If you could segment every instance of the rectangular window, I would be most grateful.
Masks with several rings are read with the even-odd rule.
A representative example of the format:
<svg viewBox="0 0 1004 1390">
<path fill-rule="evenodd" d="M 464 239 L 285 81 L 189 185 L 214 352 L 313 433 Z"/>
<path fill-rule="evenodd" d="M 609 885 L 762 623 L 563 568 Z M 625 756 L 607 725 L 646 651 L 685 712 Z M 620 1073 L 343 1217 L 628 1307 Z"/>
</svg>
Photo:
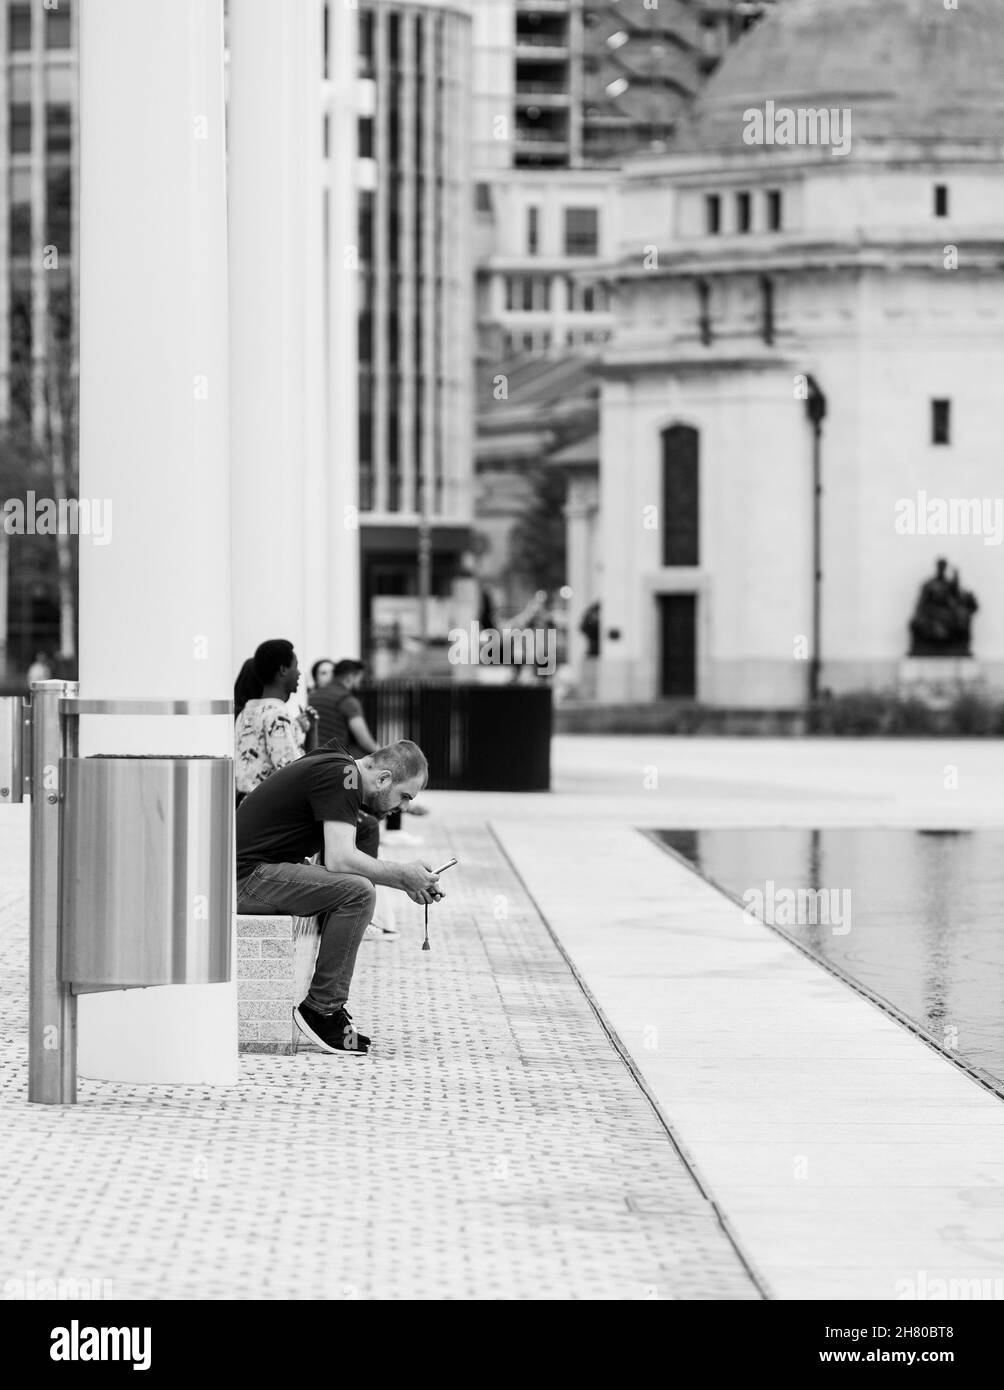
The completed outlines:
<svg viewBox="0 0 1004 1390">
<path fill-rule="evenodd" d="M 25 51 L 31 49 L 31 8 L 29 4 L 11 4 L 9 8 L 8 27 L 8 43 L 11 51 Z"/>
<path fill-rule="evenodd" d="M 71 44 L 71 33 L 70 12 L 71 0 L 58 0 L 58 8 L 46 9 L 45 42 L 45 47 L 49 50 L 69 49 Z"/>
<path fill-rule="evenodd" d="M 492 211 L 491 186 L 485 182 L 478 182 L 476 185 L 476 212 L 489 213 Z"/>
<path fill-rule="evenodd" d="M 697 281 L 698 309 L 698 323 L 701 342 L 706 346 L 710 345 L 712 341 L 712 332 L 710 310 L 710 286 L 708 281 L 702 278 Z"/>
<path fill-rule="evenodd" d="M 534 284 L 533 277 L 529 276 L 522 277 L 521 294 L 521 307 L 524 312 L 533 310 L 534 306 L 533 299 Z"/>
<path fill-rule="evenodd" d="M 30 153 L 31 149 L 31 104 L 11 103 L 9 110 L 9 146 L 11 154 Z"/>
<path fill-rule="evenodd" d="M 765 276 L 760 281 L 762 313 L 762 335 L 764 343 L 773 346 L 775 333 L 774 318 L 774 288 L 772 280 Z"/>
<path fill-rule="evenodd" d="M 46 103 L 46 152 L 52 154 L 69 153 L 71 146 L 71 111 L 69 105 Z"/>
<path fill-rule="evenodd" d="M 719 194 L 710 194 L 705 196 L 705 222 L 706 232 L 712 235 L 719 234 L 721 229 L 721 199 Z"/>
<path fill-rule="evenodd" d="M 71 173 L 69 168 L 55 168 L 48 171 L 46 179 L 46 242 L 57 247 L 61 255 L 69 254 L 72 249 L 70 244 L 71 230 Z"/>
<path fill-rule="evenodd" d="M 767 190 L 767 230 L 772 231 L 779 231 L 782 227 L 782 194 L 780 190 Z"/>
<path fill-rule="evenodd" d="M 374 154 L 374 146 L 373 137 L 374 123 L 372 117 L 360 117 L 358 121 L 358 156 L 365 158 L 372 158 Z"/>
<path fill-rule="evenodd" d="M 12 203 L 10 207 L 9 234 L 10 242 L 9 249 L 11 256 L 18 257 L 31 256 L 31 208 L 29 203 Z"/>
<path fill-rule="evenodd" d="M 527 211 L 527 250 L 530 255 L 538 255 L 539 247 L 539 208 L 535 206 L 528 206 Z"/>
<path fill-rule="evenodd" d="M 515 307 L 515 277 L 511 275 L 507 275 L 504 280 L 505 290 L 505 307 L 507 311 L 513 311 Z"/>
<path fill-rule="evenodd" d="M 566 207 L 564 211 L 565 254 L 569 256 L 598 256 L 599 209 L 595 208 Z"/>
<path fill-rule="evenodd" d="M 950 400 L 944 399 L 934 399 L 932 403 L 932 443 L 936 445 L 950 445 Z"/>
<path fill-rule="evenodd" d="M 948 189 L 946 185 L 935 185 L 934 191 L 935 215 L 939 217 L 944 217 L 948 216 Z"/>
<path fill-rule="evenodd" d="M 748 233 L 751 228 L 751 195 L 747 192 L 741 192 L 736 195 L 736 225 L 738 233 Z"/>
<path fill-rule="evenodd" d="M 662 434 L 663 508 L 662 512 L 663 550 L 662 560 L 665 566 L 695 566 L 699 564 L 699 530 L 698 471 L 699 439 L 697 431 L 691 427 L 679 425 L 666 429 Z"/>
</svg>

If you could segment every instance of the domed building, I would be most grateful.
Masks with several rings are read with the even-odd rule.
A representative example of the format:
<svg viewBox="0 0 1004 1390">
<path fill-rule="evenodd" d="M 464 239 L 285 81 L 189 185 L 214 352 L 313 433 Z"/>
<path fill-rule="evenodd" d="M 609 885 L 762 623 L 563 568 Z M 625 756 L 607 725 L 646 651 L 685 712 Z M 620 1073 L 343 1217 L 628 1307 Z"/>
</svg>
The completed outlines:
<svg viewBox="0 0 1004 1390">
<path fill-rule="evenodd" d="M 814 689 L 892 688 L 903 680 L 916 594 L 942 555 L 981 604 L 972 626 L 972 652 L 979 674 L 992 688 L 1004 682 L 1004 290 L 1004 2 L 963 0 L 955 10 L 930 0 L 785 0 L 729 54 L 703 90 L 667 154 L 634 159 L 622 174 L 615 330 L 601 362 L 598 514 L 572 508 L 569 527 L 596 525 L 592 548 L 572 534 L 569 553 L 602 556 L 598 696 L 608 701 L 690 697 L 718 706 L 780 708 L 801 706 Z M 584 576 L 569 575 L 573 590 L 592 591 Z"/>
</svg>

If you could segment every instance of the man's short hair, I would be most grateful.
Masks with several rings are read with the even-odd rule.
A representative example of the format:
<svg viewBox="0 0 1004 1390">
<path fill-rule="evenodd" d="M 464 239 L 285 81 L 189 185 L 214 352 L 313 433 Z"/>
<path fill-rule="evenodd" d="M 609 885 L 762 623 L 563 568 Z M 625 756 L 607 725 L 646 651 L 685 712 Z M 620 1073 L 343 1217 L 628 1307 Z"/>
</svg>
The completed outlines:
<svg viewBox="0 0 1004 1390">
<path fill-rule="evenodd" d="M 370 764 L 374 767 L 387 769 L 391 772 L 393 785 L 397 786 L 416 777 L 421 777 L 423 787 L 428 783 L 428 765 L 426 757 L 418 745 L 409 740 L 400 740 L 392 744 L 381 748 L 369 755 Z"/>
<path fill-rule="evenodd" d="M 253 657 L 254 671 L 263 686 L 271 683 L 277 676 L 281 668 L 291 666 L 295 655 L 292 643 L 284 639 L 271 639 L 260 644 L 256 650 Z"/>
<path fill-rule="evenodd" d="M 351 675 L 365 671 L 365 665 L 360 661 L 352 659 L 344 659 L 338 661 L 334 667 L 334 677 L 340 678 L 346 675 Z"/>
</svg>

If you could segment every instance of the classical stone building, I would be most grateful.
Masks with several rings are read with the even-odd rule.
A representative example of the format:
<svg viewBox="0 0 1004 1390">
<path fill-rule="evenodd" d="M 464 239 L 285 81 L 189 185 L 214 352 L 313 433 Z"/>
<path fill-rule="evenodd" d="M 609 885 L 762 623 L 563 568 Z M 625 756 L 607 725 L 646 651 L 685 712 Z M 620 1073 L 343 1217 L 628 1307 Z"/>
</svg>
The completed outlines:
<svg viewBox="0 0 1004 1390">
<path fill-rule="evenodd" d="M 922 0 L 785 0 L 733 48 L 703 90 L 665 155 L 638 157 L 622 174 L 613 336 L 602 357 L 599 513 L 594 545 L 603 613 L 599 698 L 611 701 L 690 696 L 720 706 L 796 707 L 809 693 L 814 649 L 823 690 L 895 687 L 918 588 L 943 554 L 980 599 L 972 651 L 988 684 L 1004 685 L 1004 602 L 999 600 L 1004 550 L 988 524 L 1004 491 L 1004 3 L 970 0 L 954 9 Z M 816 584 L 813 412 L 819 425 L 819 580 Z M 941 534 L 935 517 L 955 499 L 955 534 Z M 574 589 L 591 588 L 582 575 L 569 574 Z M 580 537 L 569 554 L 590 553 Z"/>
</svg>

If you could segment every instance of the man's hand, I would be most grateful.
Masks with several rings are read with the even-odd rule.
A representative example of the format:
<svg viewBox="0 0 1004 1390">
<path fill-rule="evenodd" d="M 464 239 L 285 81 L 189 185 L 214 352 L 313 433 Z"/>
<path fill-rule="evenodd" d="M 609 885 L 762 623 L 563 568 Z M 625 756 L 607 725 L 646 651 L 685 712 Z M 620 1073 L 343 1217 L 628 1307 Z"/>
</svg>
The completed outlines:
<svg viewBox="0 0 1004 1390">
<path fill-rule="evenodd" d="M 438 875 L 420 861 L 414 861 L 400 865 L 403 889 L 411 900 L 419 904 L 426 904 L 434 902 L 445 896 L 438 888 Z"/>
</svg>

